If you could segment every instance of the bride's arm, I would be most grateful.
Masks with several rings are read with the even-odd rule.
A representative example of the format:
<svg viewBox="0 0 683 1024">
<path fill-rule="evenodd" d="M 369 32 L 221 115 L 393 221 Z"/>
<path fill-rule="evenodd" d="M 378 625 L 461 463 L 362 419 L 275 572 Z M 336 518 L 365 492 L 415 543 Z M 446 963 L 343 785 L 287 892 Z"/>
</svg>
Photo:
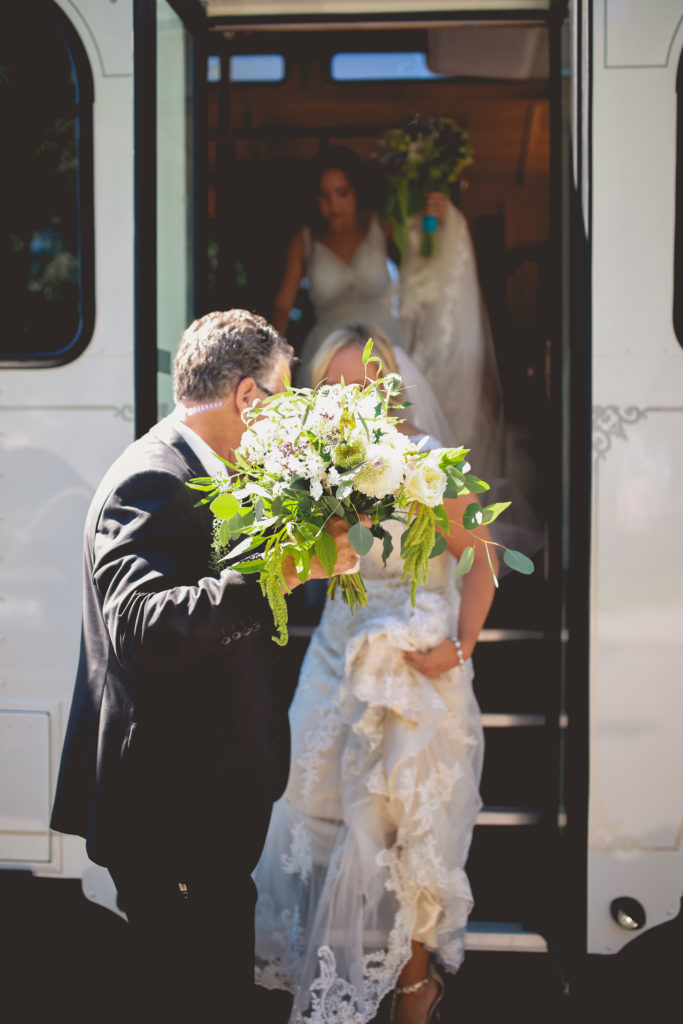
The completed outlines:
<svg viewBox="0 0 683 1024">
<path fill-rule="evenodd" d="M 474 546 L 474 562 L 469 572 L 462 577 L 461 599 L 458 632 L 462 654 L 465 660 L 471 657 L 491 606 L 495 592 L 495 586 L 486 553 L 484 541 L 491 539 L 488 527 L 480 527 L 475 530 L 466 530 L 462 525 L 465 508 L 477 499 L 471 494 L 454 499 L 445 499 L 444 504 L 451 524 L 450 533 L 445 536 L 448 548 L 458 560 L 467 547 Z M 441 642 L 427 652 L 405 652 L 404 656 L 409 665 L 428 677 L 434 677 L 460 664 L 459 653 L 453 641 L 445 637 Z M 498 560 L 493 546 L 489 550 L 494 570 L 498 568 Z"/>
<path fill-rule="evenodd" d="M 305 253 L 305 241 L 304 228 L 293 237 L 288 249 L 283 277 L 277 294 L 275 298 L 271 320 L 273 325 L 282 335 L 286 334 L 289 321 L 289 315 L 294 304 L 305 269 L 306 258 Z"/>
</svg>

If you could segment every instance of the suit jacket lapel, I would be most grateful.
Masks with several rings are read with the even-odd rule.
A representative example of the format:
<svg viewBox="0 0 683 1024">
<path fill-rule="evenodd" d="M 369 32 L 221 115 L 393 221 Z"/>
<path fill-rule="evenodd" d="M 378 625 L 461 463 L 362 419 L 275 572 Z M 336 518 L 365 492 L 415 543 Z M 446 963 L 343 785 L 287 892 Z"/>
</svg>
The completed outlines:
<svg viewBox="0 0 683 1024">
<path fill-rule="evenodd" d="M 189 478 L 208 475 L 206 469 L 199 458 L 176 428 L 171 414 L 152 427 L 150 432 L 165 444 L 174 449 L 186 465 Z"/>
</svg>

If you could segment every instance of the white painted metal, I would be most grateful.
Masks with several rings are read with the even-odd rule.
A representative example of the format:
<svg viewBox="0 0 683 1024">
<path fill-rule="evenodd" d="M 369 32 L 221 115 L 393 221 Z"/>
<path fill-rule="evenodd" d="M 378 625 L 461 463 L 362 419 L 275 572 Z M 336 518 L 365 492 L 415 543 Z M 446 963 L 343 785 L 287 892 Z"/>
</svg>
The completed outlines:
<svg viewBox="0 0 683 1024">
<path fill-rule="evenodd" d="M 192 213 L 193 209 L 193 135 L 188 130 L 188 116 L 191 109 L 190 94 L 192 78 L 186 31 L 180 18 L 164 0 L 157 0 L 157 270 L 158 289 L 157 310 L 157 349 L 160 362 L 157 383 L 159 419 L 173 409 L 172 366 L 179 338 L 191 319 L 194 300 L 192 284 L 194 265 Z"/>
<path fill-rule="evenodd" d="M 683 885 L 683 746 L 679 737 L 683 714 L 683 587 L 683 546 L 680 533 L 681 486 L 680 455 L 683 436 L 683 353 L 672 329 L 676 103 L 675 78 L 683 44 L 683 1 L 598 0 L 594 6 L 592 165 L 594 458 L 590 694 L 590 813 L 588 863 L 588 952 L 613 953 L 635 936 L 614 923 L 608 910 L 614 897 L 631 896 L 643 903 L 649 928 L 677 914 Z"/>
<path fill-rule="evenodd" d="M 133 436 L 133 398 L 132 1 L 102 4 L 96 0 L 58 0 L 85 46 L 94 79 L 94 125 L 96 320 L 93 338 L 81 357 L 63 367 L 0 371 L 0 413 L 2 417 L 2 545 L 0 619 L 3 637 L 0 688 L 0 728 L 3 740 L 0 793 L 0 866 L 28 868 L 40 873 L 79 876 L 86 870 L 103 873 L 88 862 L 82 841 L 48 834 L 49 811 L 77 663 L 79 643 L 82 527 L 90 497 L 103 472 Z"/>
<path fill-rule="evenodd" d="M 614 952 L 634 936 L 611 921 L 609 903 L 624 894 L 642 901 L 650 928 L 676 914 L 683 884 L 683 748 L 679 736 L 683 705 L 680 666 L 683 662 L 683 547 L 679 539 L 681 492 L 678 454 L 683 433 L 683 354 L 671 328 L 675 153 L 675 75 L 683 43 L 683 0 L 595 0 L 594 9 L 592 168 L 594 463 L 591 619 L 590 824 L 588 858 L 588 952 Z M 114 893 L 106 874 L 88 863 L 81 840 L 48 835 L 47 817 L 79 651 L 81 528 L 90 496 L 102 472 L 133 435 L 132 0 L 57 0 L 82 38 L 94 76 L 96 297 L 97 317 L 93 340 L 77 361 L 56 369 L 0 371 L 3 454 L 0 614 L 3 662 L 0 678 L 0 865 L 83 878 L 87 895 L 113 907 Z M 415 12 L 416 0 L 380 2 L 215 3 L 208 3 L 208 14 L 316 13 Z M 537 824 L 540 812 L 527 808 L 485 808 L 479 825 Z M 473 3 L 432 0 L 429 9 L 454 12 Z M 480 10 L 509 10 L 519 3 L 478 3 Z M 547 8 L 547 2 L 526 3 L 525 8 Z M 527 934 L 510 941 L 519 949 Z"/>
</svg>

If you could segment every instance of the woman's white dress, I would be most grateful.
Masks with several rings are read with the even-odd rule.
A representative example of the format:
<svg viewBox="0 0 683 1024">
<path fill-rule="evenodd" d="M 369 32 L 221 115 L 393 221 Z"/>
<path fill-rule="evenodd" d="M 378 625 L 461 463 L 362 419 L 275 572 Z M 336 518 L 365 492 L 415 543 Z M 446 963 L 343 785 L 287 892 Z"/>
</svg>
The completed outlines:
<svg viewBox="0 0 683 1024">
<path fill-rule="evenodd" d="M 396 548 L 383 568 L 379 541 L 362 561 L 361 569 L 368 591 L 369 605 L 352 613 L 340 598 L 328 601 L 305 658 L 290 715 L 293 746 L 290 778 L 285 795 L 275 806 L 267 843 L 255 875 L 259 896 L 256 915 L 257 980 L 260 985 L 294 992 L 291 1022 L 364 1024 L 374 1017 L 382 997 L 392 989 L 411 952 L 411 939 L 425 943 L 447 971 L 456 971 L 463 958 L 465 929 L 472 902 L 465 866 L 480 799 L 478 790 L 483 756 L 483 738 L 479 711 L 472 689 L 471 661 L 431 680 L 406 665 L 402 651 L 430 648 L 458 627 L 459 594 L 454 576 L 456 561 L 447 551 L 433 560 L 427 586 L 418 590 L 416 608 L 411 608 L 408 585 L 401 582 L 402 560 L 396 553 L 402 527 L 392 522 Z"/>
<path fill-rule="evenodd" d="M 321 342 L 338 326 L 357 322 L 381 327 L 395 346 L 406 399 L 412 403 L 406 415 L 411 422 L 446 445 L 462 444 L 472 449 L 475 472 L 492 483 L 501 477 L 504 454 L 504 431 L 501 390 L 490 327 L 479 284 L 475 255 L 466 219 L 459 209 L 450 205 L 436 235 L 435 254 L 427 259 L 420 256 L 421 218 L 411 219 L 409 241 L 397 282 L 392 279 L 387 262 L 386 238 L 375 214 L 371 219 L 365 237 L 348 263 L 306 231 L 306 262 L 310 296 L 317 321 L 304 342 L 296 383 L 307 387 L 310 383 L 310 363 Z"/>
</svg>

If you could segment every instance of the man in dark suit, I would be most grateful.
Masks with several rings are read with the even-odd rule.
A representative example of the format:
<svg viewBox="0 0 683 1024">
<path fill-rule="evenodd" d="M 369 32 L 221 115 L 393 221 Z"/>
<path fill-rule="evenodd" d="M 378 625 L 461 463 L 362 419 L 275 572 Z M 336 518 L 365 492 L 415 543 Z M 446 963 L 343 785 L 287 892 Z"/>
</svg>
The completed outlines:
<svg viewBox="0 0 683 1024">
<path fill-rule="evenodd" d="M 211 512 L 185 484 L 190 478 L 221 472 L 241 440 L 244 409 L 284 387 L 293 350 L 264 319 L 239 310 L 210 314 L 192 324 L 183 335 L 175 361 L 175 411 L 125 451 L 103 478 L 87 514 L 84 542 L 84 597 L 81 654 L 53 809 L 52 828 L 85 837 L 90 858 L 110 869 L 129 920 L 140 992 L 130 1006 L 143 1020 L 248 1021 L 253 981 L 253 917 L 255 894 L 251 876 L 265 840 L 272 804 L 285 787 L 289 758 L 287 695 L 278 672 L 271 611 L 254 577 L 210 569 Z M 330 525 L 340 551 L 335 573 L 351 567 L 357 560 L 338 519 Z M 291 588 L 299 582 L 292 564 L 284 572 Z M 311 575 L 323 578 L 325 570 L 314 558 Z"/>
</svg>

